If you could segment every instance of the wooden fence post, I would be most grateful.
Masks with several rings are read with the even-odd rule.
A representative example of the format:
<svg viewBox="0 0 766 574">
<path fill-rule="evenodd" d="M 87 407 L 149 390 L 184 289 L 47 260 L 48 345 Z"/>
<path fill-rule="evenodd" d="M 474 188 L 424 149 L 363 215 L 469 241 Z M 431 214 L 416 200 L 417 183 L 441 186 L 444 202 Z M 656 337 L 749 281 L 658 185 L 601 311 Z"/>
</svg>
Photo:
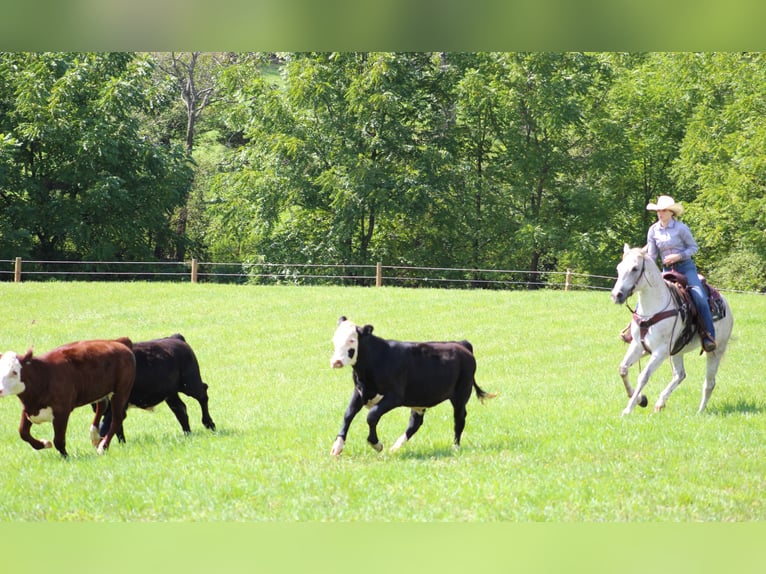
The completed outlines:
<svg viewBox="0 0 766 574">
<path fill-rule="evenodd" d="M 381 287 L 382 285 L 382 262 L 377 262 L 376 267 L 376 287 Z"/>
<path fill-rule="evenodd" d="M 571 286 L 571 270 L 572 269 L 568 268 L 566 273 L 565 286 L 565 291 L 569 291 Z"/>
<path fill-rule="evenodd" d="M 15 257 L 14 276 L 14 283 L 21 283 L 21 278 L 22 258 L 20 257 Z"/>
<path fill-rule="evenodd" d="M 191 282 L 193 283 L 197 283 L 198 281 L 198 262 L 196 258 L 191 259 Z"/>
</svg>

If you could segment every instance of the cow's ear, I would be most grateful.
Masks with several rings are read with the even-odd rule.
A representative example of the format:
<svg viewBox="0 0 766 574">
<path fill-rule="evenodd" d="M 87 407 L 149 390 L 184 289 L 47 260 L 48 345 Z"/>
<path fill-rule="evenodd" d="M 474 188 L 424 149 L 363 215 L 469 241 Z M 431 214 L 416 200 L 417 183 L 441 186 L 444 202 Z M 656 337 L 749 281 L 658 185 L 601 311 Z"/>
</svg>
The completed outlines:
<svg viewBox="0 0 766 574">
<path fill-rule="evenodd" d="M 31 358 L 33 354 L 33 348 L 29 348 L 25 355 L 19 359 L 21 363 L 23 363 L 31 359 Z"/>
<path fill-rule="evenodd" d="M 373 330 L 373 325 L 367 324 L 361 329 L 360 334 L 364 335 L 368 335 L 372 334 Z"/>
<path fill-rule="evenodd" d="M 340 318 L 338 320 L 338 325 L 339 325 L 343 322 L 347 320 L 346 316 L 340 316 Z"/>
</svg>

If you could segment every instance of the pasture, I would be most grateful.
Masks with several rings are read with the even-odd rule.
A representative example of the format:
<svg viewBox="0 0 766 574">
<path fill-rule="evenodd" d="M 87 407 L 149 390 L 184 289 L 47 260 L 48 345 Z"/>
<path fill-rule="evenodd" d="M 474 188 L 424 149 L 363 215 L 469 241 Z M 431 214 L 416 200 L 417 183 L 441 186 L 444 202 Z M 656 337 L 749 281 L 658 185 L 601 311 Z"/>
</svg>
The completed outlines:
<svg viewBox="0 0 766 574">
<path fill-rule="evenodd" d="M 89 407 L 73 412 L 67 433 L 68 461 L 53 450 L 33 451 L 17 433 L 21 405 L 16 397 L 0 399 L 0 472 L 6 479 L 0 503 L 0 521 L 415 521 L 555 521 L 559 522 L 750 521 L 766 520 L 766 359 L 761 351 L 766 334 L 766 296 L 727 294 L 735 315 L 734 335 L 706 413 L 697 415 L 705 360 L 692 353 L 686 359 L 688 376 L 661 414 L 638 408 L 628 417 L 619 416 L 627 401 L 617 368 L 626 348 L 617 335 L 631 318 L 625 307 L 612 304 L 608 292 L 528 292 L 334 287 L 246 286 L 152 283 L 0 283 L 0 350 L 24 351 L 33 344 L 37 354 L 73 340 L 130 336 L 135 342 L 181 332 L 196 352 L 210 396 L 210 412 L 219 429 L 213 434 L 201 426 L 199 404 L 185 396 L 193 433 L 186 437 L 164 403 L 151 413 L 131 409 L 125 423 L 126 444 L 114 442 L 105 456 L 98 456 L 88 440 Z M 460 451 L 452 449 L 452 409 L 448 403 L 428 411 L 419 433 L 396 454 L 386 451 L 406 426 L 409 410 L 397 409 L 382 418 L 378 431 L 385 448 L 379 455 L 366 444 L 365 410 L 353 421 L 343 455 L 337 460 L 329 455 L 352 389 L 351 371 L 330 369 L 331 338 L 341 313 L 360 324 L 372 323 L 378 336 L 403 340 L 470 339 L 476 351 L 478 385 L 500 395 L 483 406 L 472 396 Z M 651 406 L 671 375 L 667 362 L 645 388 Z M 49 424 L 32 427 L 37 438 L 52 438 Z"/>
</svg>

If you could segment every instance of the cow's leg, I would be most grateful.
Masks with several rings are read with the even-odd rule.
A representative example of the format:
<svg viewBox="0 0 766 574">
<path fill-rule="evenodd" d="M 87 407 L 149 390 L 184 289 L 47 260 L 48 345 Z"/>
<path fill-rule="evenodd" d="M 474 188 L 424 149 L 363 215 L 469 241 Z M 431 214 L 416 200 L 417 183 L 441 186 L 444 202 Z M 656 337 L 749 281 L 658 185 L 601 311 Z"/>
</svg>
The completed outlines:
<svg viewBox="0 0 766 574">
<path fill-rule="evenodd" d="M 90 437 L 92 445 L 96 447 L 99 443 L 101 439 L 100 427 L 102 419 L 108 406 L 108 399 L 104 399 L 92 405 L 94 410 L 94 417 L 90 429 Z"/>
<path fill-rule="evenodd" d="M 454 428 L 454 446 L 459 448 L 461 438 L 465 425 L 465 421 L 467 413 L 465 403 L 457 403 L 453 402 Z"/>
<path fill-rule="evenodd" d="M 187 434 L 191 432 L 186 406 L 177 393 L 172 393 L 165 401 L 172 411 L 173 412 L 182 428 L 183 432 Z"/>
<path fill-rule="evenodd" d="M 331 456 L 337 456 L 341 454 L 344 447 L 347 434 L 351 423 L 355 416 L 361 409 L 364 403 L 361 395 L 355 388 L 344 415 L 342 426 L 339 432 L 331 450 Z"/>
<path fill-rule="evenodd" d="M 63 457 L 67 457 L 68 455 L 66 451 L 66 433 L 69 417 L 71 411 L 63 410 L 54 413 L 52 424 L 53 424 L 54 432 L 53 444 Z"/>
<path fill-rule="evenodd" d="M 108 400 L 106 403 L 106 411 L 100 425 L 98 427 L 99 442 L 98 442 L 93 446 L 98 446 L 100 443 L 100 439 L 104 438 L 112 425 L 112 405 Z M 121 424 L 117 434 L 117 439 L 121 442 L 125 442 L 125 429 Z"/>
<path fill-rule="evenodd" d="M 411 408 L 411 414 L 407 428 L 404 433 L 400 436 L 390 449 L 392 452 L 396 451 L 404 445 L 417 431 L 423 423 L 425 409 Z"/>
<path fill-rule="evenodd" d="M 377 435 L 376 428 L 379 421 L 382 416 L 394 408 L 401 406 L 401 402 L 395 398 L 393 398 L 389 395 L 382 398 L 377 404 L 370 408 L 367 419 L 369 430 L 367 441 L 376 451 L 380 452 L 384 448 Z"/>
<path fill-rule="evenodd" d="M 31 432 L 32 422 L 28 419 L 26 411 L 22 411 L 19 429 L 20 436 L 24 441 L 29 443 L 35 450 L 38 450 L 52 447 L 53 443 L 48 440 L 39 440 L 32 437 Z"/>
<path fill-rule="evenodd" d="M 668 399 L 671 394 L 681 383 L 686 378 L 686 374 L 684 366 L 683 356 L 680 354 L 670 356 L 672 368 L 672 378 L 669 384 L 660 394 L 654 408 L 655 412 L 661 411 L 666 405 Z"/>
<path fill-rule="evenodd" d="M 99 444 L 97 448 L 98 454 L 103 454 L 108 448 L 113 437 L 117 435 L 119 440 L 124 442 L 123 423 L 126 413 L 130 391 L 132 387 L 132 377 L 126 381 L 121 381 L 121 384 L 116 385 L 116 389 L 113 394 L 110 401 L 111 420 L 108 431 Z"/>
<path fill-rule="evenodd" d="M 663 346 L 652 354 L 648 363 L 644 370 L 639 374 L 636 388 L 627 405 L 622 412 L 623 416 L 630 414 L 642 396 L 641 392 L 647 383 L 650 377 L 666 358 L 668 354 L 668 350 Z"/>
<path fill-rule="evenodd" d="M 202 414 L 202 423 L 204 427 L 212 431 L 216 429 L 215 424 L 210 415 L 208 407 L 208 395 L 207 393 L 208 385 L 200 381 L 194 385 L 195 393 L 188 390 L 183 391 L 184 393 L 198 401 Z"/>
<path fill-rule="evenodd" d="M 216 430 L 215 424 L 210 415 L 208 407 L 208 396 L 207 391 L 208 387 L 206 383 L 202 383 L 202 392 L 195 397 L 199 403 L 202 413 L 202 423 L 205 427 L 212 431 Z"/>
<path fill-rule="evenodd" d="M 629 398 L 633 397 L 634 391 L 629 381 L 629 368 L 633 365 L 640 359 L 643 353 L 643 348 L 640 342 L 634 338 L 629 347 L 619 367 L 619 372 L 623 382 L 626 391 Z M 638 403 L 641 407 L 645 407 L 648 403 L 647 397 L 641 394 L 638 398 Z"/>
<path fill-rule="evenodd" d="M 105 437 L 111 425 L 112 415 L 111 403 L 107 400 L 107 407 L 100 425 L 99 426 L 99 434 L 101 440 Z M 115 433 L 120 443 L 125 443 L 126 441 L 124 433 L 124 428 L 123 424 L 120 424 L 119 428 Z M 100 445 L 100 439 L 99 441 L 95 446 Z"/>
</svg>

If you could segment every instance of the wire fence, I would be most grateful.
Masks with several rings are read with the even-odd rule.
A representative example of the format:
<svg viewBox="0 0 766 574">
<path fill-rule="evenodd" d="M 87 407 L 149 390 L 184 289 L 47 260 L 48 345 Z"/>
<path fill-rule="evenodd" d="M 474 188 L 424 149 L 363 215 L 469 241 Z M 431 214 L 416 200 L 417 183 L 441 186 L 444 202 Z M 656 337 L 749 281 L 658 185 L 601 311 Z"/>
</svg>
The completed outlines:
<svg viewBox="0 0 766 574">
<path fill-rule="evenodd" d="M 51 261 L 14 259 L 0 261 L 0 281 L 72 281 L 76 280 L 99 281 L 162 281 L 255 284 L 337 285 L 470 288 L 499 289 L 536 289 L 545 288 L 610 290 L 615 277 L 561 271 L 543 271 L 433 267 L 376 264 L 372 265 L 265 263 L 261 262 L 237 263 L 200 262 L 195 259 L 185 262 Z"/>
</svg>

